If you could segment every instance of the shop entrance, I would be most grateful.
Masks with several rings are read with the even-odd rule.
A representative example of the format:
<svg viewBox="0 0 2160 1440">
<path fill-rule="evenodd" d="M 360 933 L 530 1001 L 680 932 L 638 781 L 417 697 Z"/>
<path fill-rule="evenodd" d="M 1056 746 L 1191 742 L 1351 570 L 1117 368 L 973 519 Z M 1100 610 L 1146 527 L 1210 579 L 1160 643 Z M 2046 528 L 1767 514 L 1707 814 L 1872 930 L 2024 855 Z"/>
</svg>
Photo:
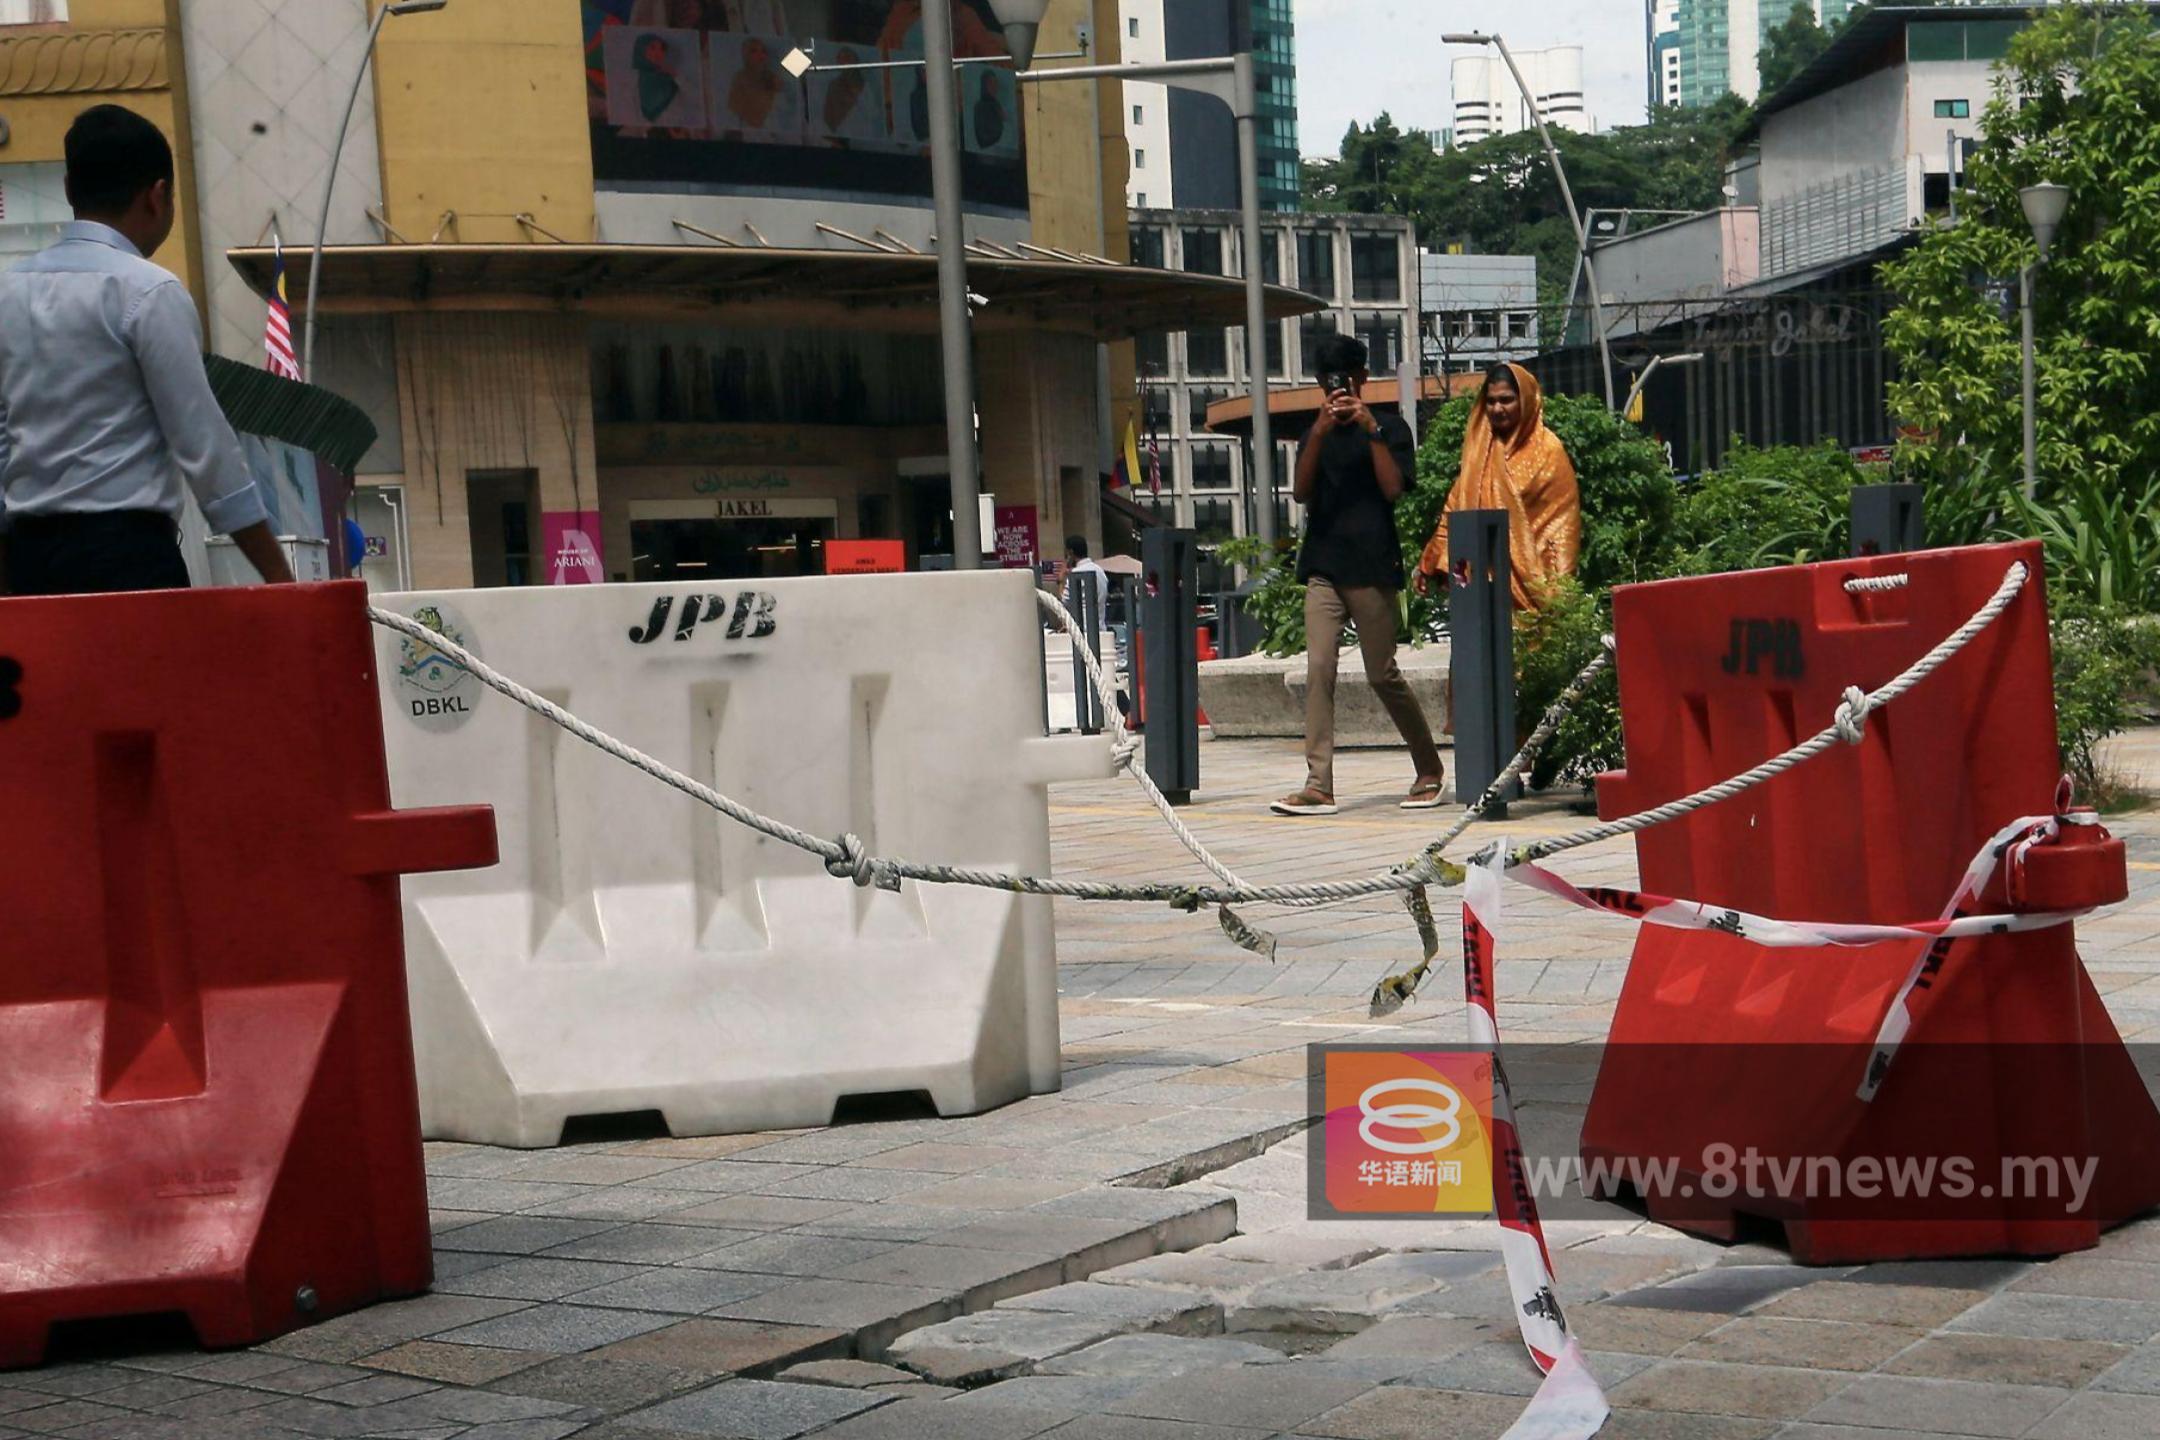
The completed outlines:
<svg viewBox="0 0 2160 1440">
<path fill-rule="evenodd" d="M 633 502 L 630 509 L 634 580 L 644 582 L 785 578 L 825 574 L 824 545 L 836 536 L 835 502 L 736 501 L 732 502 Z"/>
</svg>

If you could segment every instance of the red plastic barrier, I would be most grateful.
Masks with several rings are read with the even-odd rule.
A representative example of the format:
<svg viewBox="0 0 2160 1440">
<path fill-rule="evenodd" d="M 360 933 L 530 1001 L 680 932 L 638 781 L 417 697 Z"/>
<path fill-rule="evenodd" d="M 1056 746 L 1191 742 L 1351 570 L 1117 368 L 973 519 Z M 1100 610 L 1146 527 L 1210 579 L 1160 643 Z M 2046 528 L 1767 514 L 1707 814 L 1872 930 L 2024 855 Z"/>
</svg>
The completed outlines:
<svg viewBox="0 0 2160 1440">
<path fill-rule="evenodd" d="M 485 807 L 391 812 L 364 586 L 339 585 L 0 602 L 0 946 L 0 1367 L 38 1363 L 55 1322 L 181 1311 L 206 1346 L 242 1345 L 430 1283 L 432 1262 L 402 950 L 398 874 L 488 865 L 496 859 L 493 816 Z"/>
<path fill-rule="evenodd" d="M 1137 695 L 1130 729 L 1145 732 L 1147 709 L 1146 663 L 1144 646 L 1135 644 L 1132 650 Z M 1220 658 L 1213 645 L 1211 630 L 1207 625 L 1196 626 L 1196 658 L 1200 663 Z M 1203 707 L 1196 707 L 1198 725 L 1207 726 L 1211 723 Z"/>
<path fill-rule="evenodd" d="M 1728 1239 L 1747 1215 L 1782 1225 L 1795 1258 L 1809 1263 L 2008 1252 L 2050 1254 L 2092 1246 L 2101 1230 L 2160 1202 L 2160 1119 L 2063 927 L 1955 942 L 1921 999 L 1914 1027 L 1872 1103 L 1856 1094 L 1886 1009 L 1917 957 L 1913 944 L 1822 950 L 1762 949 L 1722 934 L 1641 927 L 1582 1137 L 1588 1162 L 1681 1161 L 1676 1191 L 1645 1196 L 1653 1218 Z M 2033 544 L 1898 555 L 1623 588 L 1614 601 L 1628 770 L 1601 778 L 1597 794 L 1607 818 L 1657 805 L 1749 768 L 1827 726 L 1847 685 L 1875 690 L 1961 626 L 2021 558 L 2034 576 L 2000 619 L 1930 678 L 1867 719 L 1865 736 L 1754 790 L 1637 837 L 1643 889 L 1782 918 L 1891 924 L 1936 918 L 1988 836 L 2018 817 L 2053 813 L 2059 770 L 2039 547 Z M 1945 1208 L 1937 1194 L 1901 1205 L 1797 1190 L 1721 1201 L 1707 1195 L 1705 1149 L 1720 1142 L 1773 1157 L 1965 1153 L 1989 1176 L 2004 1156 L 2091 1155 L 2101 1162 L 2088 1209 L 2075 1216 L 2041 1215 L 2006 1196 Z M 1978 905 L 1981 913 L 2084 908 L 2122 898 L 2126 885 L 2122 847 L 2094 827 L 2072 827 L 2060 845 L 2032 852 L 2011 889 L 1997 883 Z M 1845 579 L 1906 573 L 1907 588 L 1849 594 Z"/>
</svg>

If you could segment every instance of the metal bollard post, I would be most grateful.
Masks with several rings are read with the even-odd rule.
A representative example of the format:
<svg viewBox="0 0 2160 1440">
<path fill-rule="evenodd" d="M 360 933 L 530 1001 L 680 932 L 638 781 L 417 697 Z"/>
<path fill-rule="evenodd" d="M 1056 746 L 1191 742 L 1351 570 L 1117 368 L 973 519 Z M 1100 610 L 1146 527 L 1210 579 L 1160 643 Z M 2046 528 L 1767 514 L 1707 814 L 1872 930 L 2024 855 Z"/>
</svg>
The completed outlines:
<svg viewBox="0 0 2160 1440">
<path fill-rule="evenodd" d="M 1199 783 L 1197 642 L 1197 536 L 1191 529 L 1150 528 L 1142 536 L 1144 636 L 1148 723 L 1145 753 L 1148 775 L 1173 804 L 1187 803 Z"/>
<path fill-rule="evenodd" d="M 1512 660 L 1511 568 L 1506 511 L 1458 511 L 1451 517 L 1449 541 L 1449 587 L 1450 681 L 1454 727 L 1455 778 L 1459 802 L 1473 804 L 1495 780 L 1513 752 L 1515 728 L 1515 679 Z M 1502 814 L 1520 787 L 1501 797 L 1489 814 Z"/>
<path fill-rule="evenodd" d="M 1859 485 L 1852 490 L 1850 500 L 1852 554 L 1857 557 L 1925 550 L 1924 488 L 1916 484 Z"/>
<path fill-rule="evenodd" d="M 1103 606 L 1101 579 L 1091 571 L 1070 575 L 1067 584 L 1067 604 L 1079 633 L 1071 635 L 1076 725 L 1081 735 L 1099 734 L 1105 726 L 1101 699 L 1080 655 L 1080 647 L 1084 645 L 1099 661 Z"/>
</svg>

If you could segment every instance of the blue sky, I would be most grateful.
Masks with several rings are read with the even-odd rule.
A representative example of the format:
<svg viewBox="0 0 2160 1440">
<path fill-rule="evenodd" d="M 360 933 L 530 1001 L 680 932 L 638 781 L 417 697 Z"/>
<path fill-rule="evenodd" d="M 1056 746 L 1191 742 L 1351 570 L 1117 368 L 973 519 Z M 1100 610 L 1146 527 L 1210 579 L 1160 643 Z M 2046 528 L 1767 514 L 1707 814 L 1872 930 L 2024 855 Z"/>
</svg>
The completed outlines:
<svg viewBox="0 0 2160 1440">
<path fill-rule="evenodd" d="M 1599 128 L 1640 122 L 1644 116 L 1645 67 L 1642 0 L 1294 0 L 1299 64 L 1300 146 L 1306 155 L 1334 154 L 1350 121 L 1366 121 L 1385 108 L 1406 128 L 1438 128 L 1450 123 L 1449 62 L 1458 51 L 1439 42 L 1441 32 L 1497 29 L 1515 50 L 1527 50 L 1561 43 L 1584 46 L 1588 103 Z"/>
</svg>

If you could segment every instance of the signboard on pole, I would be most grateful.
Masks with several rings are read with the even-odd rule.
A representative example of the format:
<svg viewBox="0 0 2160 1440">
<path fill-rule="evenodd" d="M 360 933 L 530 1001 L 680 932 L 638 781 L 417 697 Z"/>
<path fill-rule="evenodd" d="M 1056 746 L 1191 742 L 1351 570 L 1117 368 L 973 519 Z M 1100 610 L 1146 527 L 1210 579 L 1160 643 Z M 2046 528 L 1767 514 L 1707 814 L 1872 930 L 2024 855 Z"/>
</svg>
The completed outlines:
<svg viewBox="0 0 2160 1440">
<path fill-rule="evenodd" d="M 994 515 L 995 548 L 1000 568 L 1034 568 L 1038 561 L 1038 509 L 1033 506 L 997 506 Z"/>
</svg>

